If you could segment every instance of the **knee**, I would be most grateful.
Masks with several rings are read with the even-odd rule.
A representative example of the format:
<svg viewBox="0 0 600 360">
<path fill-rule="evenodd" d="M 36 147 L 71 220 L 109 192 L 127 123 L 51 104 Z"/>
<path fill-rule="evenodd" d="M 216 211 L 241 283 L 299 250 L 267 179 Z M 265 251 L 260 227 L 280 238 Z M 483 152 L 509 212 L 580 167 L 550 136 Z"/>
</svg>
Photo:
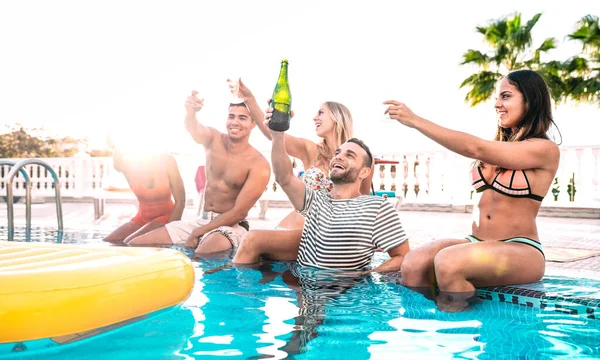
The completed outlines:
<svg viewBox="0 0 600 360">
<path fill-rule="evenodd" d="M 442 250 L 435 256 L 434 260 L 434 264 L 435 274 L 438 285 L 441 288 L 453 281 L 459 276 L 461 276 L 461 269 L 460 265 L 454 257 L 454 260 L 450 254 Z"/>
<path fill-rule="evenodd" d="M 253 263 L 259 261 L 261 253 L 259 248 L 257 239 L 258 239 L 256 232 L 251 230 L 245 235 L 238 248 L 235 256 L 233 260 L 234 263 Z"/>
<path fill-rule="evenodd" d="M 402 263 L 401 268 L 402 280 L 404 285 L 409 286 L 415 286 L 422 283 L 422 279 L 425 273 L 429 270 L 428 267 L 430 267 L 431 261 L 426 258 L 421 254 L 417 251 L 409 251 L 406 255 Z"/>
</svg>

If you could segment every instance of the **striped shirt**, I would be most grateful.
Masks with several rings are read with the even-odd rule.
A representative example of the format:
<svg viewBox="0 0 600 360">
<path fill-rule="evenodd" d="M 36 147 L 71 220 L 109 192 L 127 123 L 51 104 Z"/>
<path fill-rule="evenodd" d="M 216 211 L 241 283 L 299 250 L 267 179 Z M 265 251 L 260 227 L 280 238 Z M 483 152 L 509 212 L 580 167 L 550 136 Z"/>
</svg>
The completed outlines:
<svg viewBox="0 0 600 360">
<path fill-rule="evenodd" d="M 377 248 L 387 251 L 402 244 L 407 238 L 402 226 L 399 216 L 389 201 L 377 196 L 362 195 L 356 198 L 346 199 L 334 199 L 306 187 L 304 206 L 300 212 L 305 218 L 305 223 L 301 238 L 297 262 L 301 265 L 327 269 L 354 270 L 366 268 L 370 263 Z"/>
</svg>

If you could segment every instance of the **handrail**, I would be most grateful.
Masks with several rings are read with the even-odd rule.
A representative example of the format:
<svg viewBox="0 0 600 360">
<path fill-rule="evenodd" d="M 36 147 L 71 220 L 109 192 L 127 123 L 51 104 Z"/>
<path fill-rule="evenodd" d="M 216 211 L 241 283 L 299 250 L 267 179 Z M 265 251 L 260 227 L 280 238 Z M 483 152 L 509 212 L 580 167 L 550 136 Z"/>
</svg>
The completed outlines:
<svg viewBox="0 0 600 360">
<path fill-rule="evenodd" d="M 23 167 L 29 165 L 40 165 L 50 172 L 54 180 L 55 194 L 55 198 L 57 214 L 58 230 L 63 231 L 62 206 L 60 192 L 60 185 L 58 177 L 53 168 L 46 162 L 40 159 L 25 159 L 13 166 L 7 177 L 6 183 L 7 191 L 7 203 L 8 225 L 8 231 L 9 235 L 14 234 L 14 218 L 13 197 L 12 180 L 20 170 L 23 172 Z M 31 183 L 25 173 L 26 189 L 26 228 L 30 230 L 31 224 Z"/>
<path fill-rule="evenodd" d="M 30 228 L 31 222 L 31 185 L 29 177 L 26 171 L 22 168 L 18 169 L 23 176 L 25 181 L 26 199 L 26 224 L 27 228 Z M 17 163 L 14 161 L 0 159 L 0 167 L 4 166 L 8 166 L 12 167 Z M 9 202 L 8 196 L 7 197 L 7 207 Z M 7 183 L 7 189 L 9 188 Z M 7 211 L 11 211 L 8 208 Z M 8 194 L 8 190 L 7 190 L 7 194 Z"/>
</svg>

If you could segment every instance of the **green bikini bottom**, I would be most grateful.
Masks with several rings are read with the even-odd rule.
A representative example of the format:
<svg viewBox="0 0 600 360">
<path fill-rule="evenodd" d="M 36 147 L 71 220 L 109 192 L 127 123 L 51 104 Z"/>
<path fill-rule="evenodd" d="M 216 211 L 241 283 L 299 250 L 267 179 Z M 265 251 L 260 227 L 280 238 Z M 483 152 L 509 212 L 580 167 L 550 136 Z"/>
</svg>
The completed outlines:
<svg viewBox="0 0 600 360">
<path fill-rule="evenodd" d="M 503 242 L 511 242 L 522 243 L 533 247 L 540 251 L 544 257 L 545 259 L 545 255 L 541 244 L 538 242 L 534 240 L 528 238 L 522 237 L 514 237 L 516 238 L 512 238 L 501 240 L 498 241 Z M 473 243 L 478 242 L 482 242 L 482 240 L 481 240 L 476 237 L 472 235 L 467 235 L 466 239 Z"/>
</svg>

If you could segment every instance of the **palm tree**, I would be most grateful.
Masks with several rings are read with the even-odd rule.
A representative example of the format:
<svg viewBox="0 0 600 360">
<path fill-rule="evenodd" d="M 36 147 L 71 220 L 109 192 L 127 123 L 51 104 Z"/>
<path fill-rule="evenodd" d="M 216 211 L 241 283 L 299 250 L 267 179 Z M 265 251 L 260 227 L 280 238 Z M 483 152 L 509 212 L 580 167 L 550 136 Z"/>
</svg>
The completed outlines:
<svg viewBox="0 0 600 360">
<path fill-rule="evenodd" d="M 488 26 L 478 27 L 475 29 L 483 35 L 485 40 L 493 49 L 487 53 L 472 49 L 467 50 L 463 55 L 462 65 L 472 64 L 477 66 L 480 71 L 471 75 L 462 82 L 460 88 L 466 87 L 470 88 L 464 101 L 474 106 L 489 99 L 493 94 L 496 82 L 502 77 L 504 72 L 526 68 L 537 70 L 543 66 L 540 60 L 541 54 L 555 48 L 555 38 L 548 38 L 536 49 L 531 48 L 532 42 L 531 31 L 541 16 L 540 12 L 522 26 L 520 12 L 491 22 Z M 559 76 L 556 85 L 550 86 L 562 87 Z"/>
<path fill-rule="evenodd" d="M 567 85 L 568 97 L 576 101 L 595 102 L 600 106 L 600 31 L 599 16 L 586 15 L 577 23 L 577 27 L 574 33 L 567 35 L 569 39 L 582 42 L 582 54 L 585 56 L 576 56 L 568 60 L 565 64 L 568 71 L 564 78 Z"/>
</svg>

